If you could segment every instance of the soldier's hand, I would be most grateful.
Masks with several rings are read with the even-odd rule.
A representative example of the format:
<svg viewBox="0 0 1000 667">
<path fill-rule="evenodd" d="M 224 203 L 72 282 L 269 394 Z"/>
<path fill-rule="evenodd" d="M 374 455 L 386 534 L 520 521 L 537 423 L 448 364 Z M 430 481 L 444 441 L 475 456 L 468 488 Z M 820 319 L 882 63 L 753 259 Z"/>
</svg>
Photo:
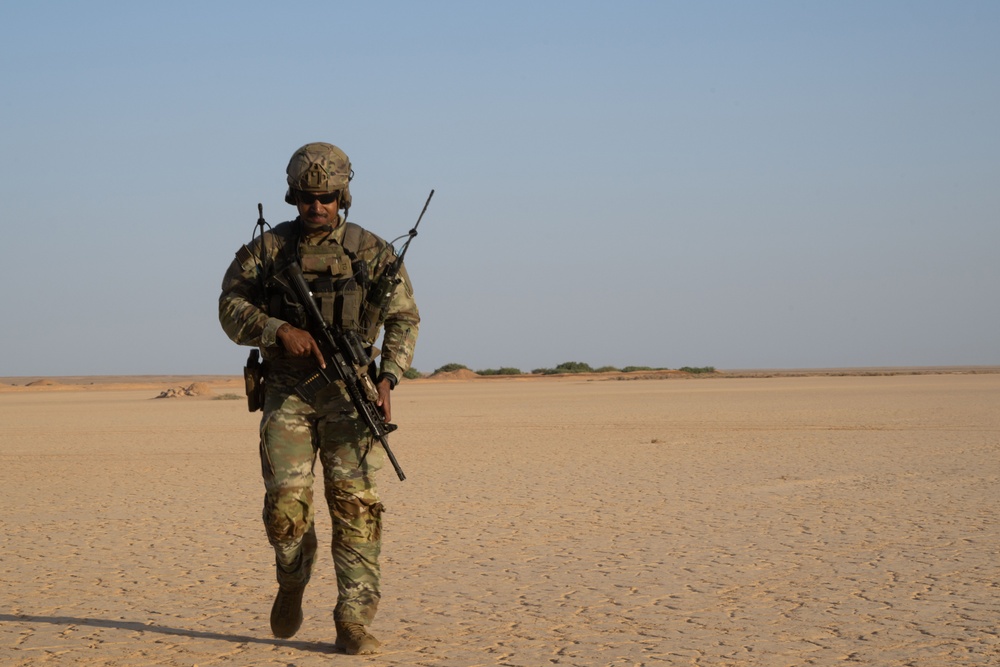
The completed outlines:
<svg viewBox="0 0 1000 667">
<path fill-rule="evenodd" d="M 386 422 L 391 421 L 391 401 L 390 397 L 391 391 L 391 382 L 387 379 L 383 379 L 378 382 L 376 387 L 378 395 L 377 405 L 381 407 Z"/>
<path fill-rule="evenodd" d="M 276 335 L 286 351 L 293 356 L 299 357 L 314 356 L 322 369 L 327 366 L 317 343 L 309 332 L 285 323 L 278 328 Z"/>
</svg>

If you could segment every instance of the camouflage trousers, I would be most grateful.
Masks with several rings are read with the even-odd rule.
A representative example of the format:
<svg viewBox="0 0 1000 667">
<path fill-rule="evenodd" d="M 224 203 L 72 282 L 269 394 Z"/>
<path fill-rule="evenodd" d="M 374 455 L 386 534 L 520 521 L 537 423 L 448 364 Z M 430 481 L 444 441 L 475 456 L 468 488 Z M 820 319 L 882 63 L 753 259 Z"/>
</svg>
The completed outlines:
<svg viewBox="0 0 1000 667">
<path fill-rule="evenodd" d="M 371 447 L 366 428 L 341 388 L 333 385 L 319 394 L 315 406 L 310 406 L 284 386 L 268 386 L 261 425 L 260 453 L 265 490 L 263 518 L 268 539 L 275 551 L 278 584 L 285 588 L 306 585 L 310 577 L 317 547 L 314 519 L 313 487 L 315 462 L 318 455 L 322 469 L 326 499 L 332 521 L 332 553 L 338 588 L 338 599 L 334 614 L 334 620 L 370 624 L 374 618 L 380 598 L 381 505 L 373 473 L 382 466 L 384 455 L 380 447 Z"/>
</svg>

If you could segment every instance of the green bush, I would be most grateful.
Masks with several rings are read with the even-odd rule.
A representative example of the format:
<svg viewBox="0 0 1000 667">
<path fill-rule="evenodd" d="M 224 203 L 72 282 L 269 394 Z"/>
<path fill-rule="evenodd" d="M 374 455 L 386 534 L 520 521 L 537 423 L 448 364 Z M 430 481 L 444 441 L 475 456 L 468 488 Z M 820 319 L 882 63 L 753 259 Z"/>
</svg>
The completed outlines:
<svg viewBox="0 0 1000 667">
<path fill-rule="evenodd" d="M 630 372 L 643 371 L 650 371 L 655 370 L 651 367 L 647 366 L 627 366 L 622 368 L 622 372 L 626 372 L 626 373 Z"/>
<path fill-rule="evenodd" d="M 454 363 L 449 363 L 435 370 L 433 374 L 448 372 L 456 371 L 457 370 L 468 369 L 468 367 L 462 364 Z"/>
<path fill-rule="evenodd" d="M 553 368 L 541 368 L 532 370 L 531 374 L 541 374 L 545 375 L 571 373 L 588 373 L 595 372 L 593 368 L 584 362 L 575 362 L 571 361 L 562 363 Z"/>
<path fill-rule="evenodd" d="M 714 373 L 717 370 L 712 366 L 698 367 L 694 367 L 684 366 L 678 370 L 694 374 Z"/>
<path fill-rule="evenodd" d="M 568 362 L 564 362 L 556 366 L 555 371 L 558 373 L 585 373 L 593 372 L 593 368 L 584 362 L 579 362 L 572 361 Z"/>
<path fill-rule="evenodd" d="M 417 379 L 423 376 L 415 367 L 411 367 L 406 371 L 404 373 L 404 378 L 409 379 Z"/>
<path fill-rule="evenodd" d="M 619 372 L 618 368 L 611 366 L 603 366 L 598 368 L 593 372 L 602 373 L 615 372 Z"/>
<path fill-rule="evenodd" d="M 476 373 L 483 376 L 506 375 L 521 375 L 522 373 L 520 369 L 511 367 L 502 367 L 498 369 L 485 369 L 476 371 Z"/>
</svg>

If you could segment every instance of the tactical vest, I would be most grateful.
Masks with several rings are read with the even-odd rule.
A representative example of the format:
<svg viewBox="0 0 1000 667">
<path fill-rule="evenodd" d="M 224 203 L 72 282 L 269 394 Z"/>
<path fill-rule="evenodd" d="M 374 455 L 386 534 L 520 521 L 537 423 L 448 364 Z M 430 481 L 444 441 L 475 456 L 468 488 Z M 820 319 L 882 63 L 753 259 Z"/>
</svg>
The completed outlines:
<svg viewBox="0 0 1000 667">
<path fill-rule="evenodd" d="M 356 224 L 347 222 L 342 246 L 337 244 L 303 245 L 298 238 L 288 238 L 282 252 L 293 257 L 297 251 L 304 277 L 327 325 L 339 326 L 348 331 L 359 331 L 362 312 L 365 301 L 365 288 L 363 284 L 367 279 L 367 267 L 356 255 L 361 245 L 363 230 Z M 283 319 L 300 328 L 307 328 L 307 319 L 303 310 L 281 294 L 274 294 L 268 311 L 273 316 Z"/>
</svg>

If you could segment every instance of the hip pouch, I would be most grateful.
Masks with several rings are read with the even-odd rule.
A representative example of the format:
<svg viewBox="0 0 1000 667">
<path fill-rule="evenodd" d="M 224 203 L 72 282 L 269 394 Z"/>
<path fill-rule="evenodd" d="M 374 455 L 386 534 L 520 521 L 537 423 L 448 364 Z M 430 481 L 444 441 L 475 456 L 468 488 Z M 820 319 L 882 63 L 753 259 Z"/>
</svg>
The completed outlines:
<svg viewBox="0 0 1000 667">
<path fill-rule="evenodd" d="M 262 409 L 264 404 L 265 384 L 265 373 L 267 362 L 260 360 L 260 354 L 258 349 L 253 349 L 250 353 L 244 371 L 245 388 L 249 411 L 254 412 Z"/>
</svg>

